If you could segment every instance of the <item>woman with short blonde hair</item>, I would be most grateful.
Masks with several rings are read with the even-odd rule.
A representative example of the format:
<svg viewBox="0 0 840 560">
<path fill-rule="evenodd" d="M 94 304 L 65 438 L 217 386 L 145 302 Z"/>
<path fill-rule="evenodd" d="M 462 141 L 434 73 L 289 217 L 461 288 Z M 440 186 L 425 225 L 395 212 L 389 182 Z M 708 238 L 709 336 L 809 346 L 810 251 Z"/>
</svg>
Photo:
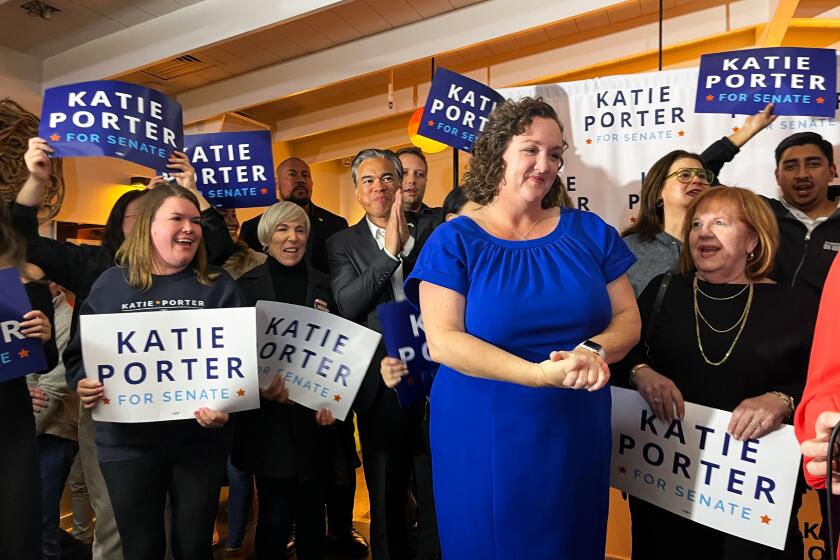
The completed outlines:
<svg viewBox="0 0 840 560">
<path fill-rule="evenodd" d="M 294 203 L 286 201 L 282 201 L 273 205 L 265 212 L 260 220 L 257 232 L 258 238 L 264 249 L 268 247 L 272 237 L 278 225 L 282 223 L 299 223 L 303 225 L 307 239 L 310 232 L 310 221 L 305 211 L 298 205 Z"/>
</svg>

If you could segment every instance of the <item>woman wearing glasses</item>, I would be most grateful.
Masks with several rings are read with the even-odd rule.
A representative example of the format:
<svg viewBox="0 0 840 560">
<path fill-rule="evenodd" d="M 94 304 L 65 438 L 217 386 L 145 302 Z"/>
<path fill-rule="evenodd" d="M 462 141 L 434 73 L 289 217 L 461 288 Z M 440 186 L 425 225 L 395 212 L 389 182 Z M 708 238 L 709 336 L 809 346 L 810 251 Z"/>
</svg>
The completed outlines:
<svg viewBox="0 0 840 560">
<path fill-rule="evenodd" d="M 714 174 L 705 167 L 699 155 L 676 149 L 664 156 L 651 167 L 643 180 L 641 194 L 641 208 L 634 224 L 622 233 L 625 242 L 638 260 L 627 272 L 636 298 L 654 277 L 676 268 L 682 247 L 681 234 L 687 207 L 695 197 L 705 191 L 714 180 Z"/>
</svg>

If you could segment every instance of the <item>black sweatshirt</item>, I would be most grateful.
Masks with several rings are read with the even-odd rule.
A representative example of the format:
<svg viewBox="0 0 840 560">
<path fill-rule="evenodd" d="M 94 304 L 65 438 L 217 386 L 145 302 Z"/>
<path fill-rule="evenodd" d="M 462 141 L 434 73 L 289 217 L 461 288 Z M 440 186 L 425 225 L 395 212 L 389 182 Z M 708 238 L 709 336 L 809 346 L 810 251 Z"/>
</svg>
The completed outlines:
<svg viewBox="0 0 840 560">
<path fill-rule="evenodd" d="M 77 303 L 75 307 L 71 332 L 75 332 L 81 304 L 87 296 L 99 275 L 115 265 L 113 254 L 103 246 L 82 244 L 78 245 L 67 242 L 63 243 L 53 239 L 41 237 L 38 231 L 37 208 L 12 203 L 11 214 L 13 225 L 27 240 L 27 260 L 43 269 L 49 279 L 75 293 Z M 201 213 L 203 237 L 209 263 L 221 266 L 233 252 L 234 245 L 227 226 L 217 210 L 210 208 Z"/>
<path fill-rule="evenodd" d="M 120 267 L 112 267 L 103 273 L 94 284 L 80 311 L 80 315 L 95 314 L 150 312 L 164 312 L 168 300 L 179 309 L 189 308 L 202 309 L 244 307 L 244 299 L 235 283 L 227 273 L 215 267 L 210 267 L 220 275 L 209 287 L 199 284 L 193 271 L 189 269 L 173 275 L 153 276 L 152 287 L 144 293 L 127 283 Z M 129 423 L 96 422 L 96 442 L 100 461 L 108 462 L 131 459 L 152 454 L 175 452 L 193 453 L 201 449 L 224 449 L 227 429 L 207 429 L 200 426 L 194 418 L 172 421 Z M 85 375 L 82 354 L 80 329 L 76 329 L 64 355 L 68 386 L 75 391 L 78 383 Z M 151 309 L 130 304 L 136 302 L 151 302 L 164 302 Z"/>
</svg>

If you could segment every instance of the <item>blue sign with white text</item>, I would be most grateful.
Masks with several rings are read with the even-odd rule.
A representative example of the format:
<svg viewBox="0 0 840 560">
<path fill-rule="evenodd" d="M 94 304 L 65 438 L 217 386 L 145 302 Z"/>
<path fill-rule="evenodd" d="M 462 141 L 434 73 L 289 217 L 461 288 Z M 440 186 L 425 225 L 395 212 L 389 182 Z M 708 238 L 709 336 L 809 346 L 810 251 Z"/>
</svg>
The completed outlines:
<svg viewBox="0 0 840 560">
<path fill-rule="evenodd" d="M 41 371 L 46 368 L 46 360 L 40 339 L 29 338 L 20 333 L 20 324 L 23 320 L 22 315 L 33 309 L 20 279 L 18 270 L 13 267 L 0 270 L 0 382 L 24 376 L 30 373 Z"/>
<path fill-rule="evenodd" d="M 471 151 L 476 138 L 483 129 L 491 112 L 499 102 L 504 101 L 504 97 L 488 86 L 472 79 L 443 68 L 437 68 L 434 75 L 418 130 L 418 134 L 467 152 Z"/>
<path fill-rule="evenodd" d="M 774 114 L 799 116 L 834 117 L 837 107 L 837 70 L 836 51 L 832 49 L 802 48 L 785 47 L 752 49 L 702 55 L 700 64 L 695 109 L 696 113 L 756 114 L 771 102 L 775 104 Z"/>
<path fill-rule="evenodd" d="M 190 135 L 185 137 L 186 151 L 196 171 L 197 186 L 210 203 L 217 207 L 228 208 L 262 207 L 271 205 L 276 202 L 271 133 L 267 131 L 228 132 Z"/>
<path fill-rule="evenodd" d="M 165 170 L 172 151 L 183 149 L 183 119 L 181 105 L 173 99 L 155 90 L 129 83 L 105 80 L 79 83 L 47 89 L 44 94 L 39 133 L 55 151 L 53 157 L 75 157 L 106 156 L 124 159 L 157 170 Z"/>
<path fill-rule="evenodd" d="M 377 307 L 377 312 L 380 319 L 384 343 L 389 356 L 398 358 L 407 364 L 409 373 L 395 388 L 402 408 L 406 408 L 430 395 L 432 382 L 440 364 L 432 361 L 429 355 L 422 318 L 419 311 L 409 301 L 405 301 L 382 304 Z"/>
</svg>

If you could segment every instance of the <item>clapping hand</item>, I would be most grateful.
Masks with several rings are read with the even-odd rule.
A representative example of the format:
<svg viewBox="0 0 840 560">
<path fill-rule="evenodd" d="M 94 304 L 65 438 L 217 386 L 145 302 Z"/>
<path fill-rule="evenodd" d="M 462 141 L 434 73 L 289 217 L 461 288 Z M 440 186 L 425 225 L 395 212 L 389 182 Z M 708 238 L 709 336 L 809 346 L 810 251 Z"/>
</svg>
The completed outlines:
<svg viewBox="0 0 840 560">
<path fill-rule="evenodd" d="M 393 256 L 399 256 L 409 237 L 408 222 L 402 207 L 402 192 L 398 188 L 390 212 L 389 220 L 385 230 L 385 247 Z"/>
</svg>

